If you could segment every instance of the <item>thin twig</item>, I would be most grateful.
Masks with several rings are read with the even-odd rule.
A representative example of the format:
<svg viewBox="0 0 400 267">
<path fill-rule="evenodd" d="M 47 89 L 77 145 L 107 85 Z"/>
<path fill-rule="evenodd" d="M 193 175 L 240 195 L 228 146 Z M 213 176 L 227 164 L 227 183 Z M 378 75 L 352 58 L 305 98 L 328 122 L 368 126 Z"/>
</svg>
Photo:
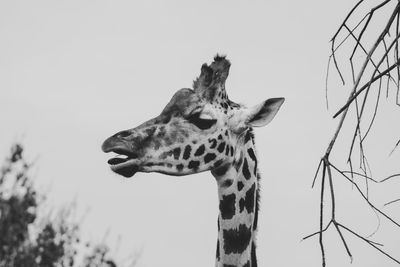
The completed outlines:
<svg viewBox="0 0 400 267">
<path fill-rule="evenodd" d="M 320 223 L 319 242 L 321 251 L 322 261 L 322 266 L 325 267 L 326 265 L 325 255 L 325 251 L 323 241 L 323 223 L 324 203 L 324 195 L 325 181 L 326 169 L 326 165 L 324 161 L 322 172 L 321 188 L 320 203 Z"/>
<path fill-rule="evenodd" d="M 392 155 L 393 153 L 400 144 L 400 139 L 399 139 L 392 150 L 389 155 Z"/>
<path fill-rule="evenodd" d="M 364 85 L 356 92 L 351 96 L 345 105 L 341 108 L 340 108 L 338 112 L 337 111 L 333 117 L 334 118 L 335 118 L 339 115 L 346 110 L 347 110 L 350 105 L 358 95 L 371 85 L 373 83 L 377 80 L 388 74 L 388 73 L 400 64 L 400 58 L 397 62 L 392 65 L 387 69 L 379 75 L 376 76 L 372 79 L 368 83 Z"/>
<path fill-rule="evenodd" d="M 400 224 L 394 220 L 389 216 L 380 210 L 381 209 L 376 208 L 364 194 L 360 188 L 359 188 L 358 184 L 353 181 L 346 175 L 338 169 L 333 165 L 331 164 L 332 167 L 339 173 L 354 185 L 360 194 L 369 205 L 371 208 L 375 210 L 394 224 L 398 227 L 400 227 Z"/>
<path fill-rule="evenodd" d="M 348 174 L 360 176 L 371 181 L 375 183 L 377 183 L 379 182 L 374 179 L 364 174 L 359 173 L 354 171 L 341 171 L 344 173 L 348 173 Z"/>
<path fill-rule="evenodd" d="M 311 188 L 314 188 L 315 182 L 319 172 L 321 165 L 323 161 L 324 160 L 320 160 L 315 174 L 314 177 Z"/>
<path fill-rule="evenodd" d="M 400 264 L 400 261 L 396 259 L 389 254 L 378 247 L 375 242 L 373 242 L 359 235 L 355 232 L 343 225 L 339 224 L 339 226 L 356 236 L 364 241 L 386 256 L 387 257 L 399 264 Z"/>
<path fill-rule="evenodd" d="M 320 232 L 325 232 L 330 226 L 332 224 L 332 220 L 331 220 L 322 231 L 318 231 L 306 236 L 302 238 L 302 241 L 310 238 L 316 235 L 322 233 Z"/>
<path fill-rule="evenodd" d="M 400 201 L 400 197 L 399 199 L 396 199 L 388 202 L 383 205 L 386 206 L 394 203 Z"/>
<path fill-rule="evenodd" d="M 390 177 L 385 178 L 379 182 L 384 182 L 395 177 L 399 177 L 400 175 L 400 174 L 394 174 L 392 175 L 388 176 Z"/>
</svg>

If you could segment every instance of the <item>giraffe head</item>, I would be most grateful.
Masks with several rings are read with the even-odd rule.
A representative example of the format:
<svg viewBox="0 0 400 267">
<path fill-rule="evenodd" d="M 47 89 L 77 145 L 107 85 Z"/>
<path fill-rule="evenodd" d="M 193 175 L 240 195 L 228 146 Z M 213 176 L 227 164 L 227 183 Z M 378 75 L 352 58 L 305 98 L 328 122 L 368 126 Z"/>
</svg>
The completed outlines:
<svg viewBox="0 0 400 267">
<path fill-rule="evenodd" d="M 211 65 L 203 64 L 200 76 L 193 82 L 193 89 L 181 89 L 177 91 L 163 110 L 160 115 L 134 128 L 118 132 L 104 141 L 101 149 L 105 152 L 113 152 L 119 155 L 107 161 L 113 171 L 126 177 L 131 177 L 137 172 L 157 172 L 177 176 L 186 175 L 209 170 L 214 171 L 232 163 L 237 148 L 241 143 L 247 128 L 265 126 L 273 119 L 283 102 L 285 98 L 271 98 L 252 108 L 248 108 L 230 101 L 225 90 L 225 82 L 229 72 L 230 62 L 223 57 L 217 55 Z"/>
</svg>

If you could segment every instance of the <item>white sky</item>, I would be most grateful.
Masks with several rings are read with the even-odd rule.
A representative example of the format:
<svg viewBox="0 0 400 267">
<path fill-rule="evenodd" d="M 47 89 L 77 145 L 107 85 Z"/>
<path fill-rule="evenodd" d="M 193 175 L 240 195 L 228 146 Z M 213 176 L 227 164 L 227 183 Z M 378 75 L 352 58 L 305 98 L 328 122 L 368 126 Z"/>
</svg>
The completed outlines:
<svg viewBox="0 0 400 267">
<path fill-rule="evenodd" d="M 193 79 L 199 74 L 201 63 L 210 62 L 217 52 L 227 54 L 232 63 L 227 85 L 228 94 L 233 101 L 254 105 L 270 97 L 285 97 L 286 101 L 276 118 L 268 127 L 256 130 L 257 147 L 262 175 L 262 198 L 258 239 L 259 266 L 320 266 L 320 253 L 317 239 L 300 242 L 302 237 L 318 229 L 319 191 L 310 189 L 312 175 L 336 124 L 331 118 L 333 110 L 326 111 L 324 99 L 324 85 L 330 38 L 354 1 L 308 1 L 119 1 L 0 1 L 0 157 L 5 157 L 13 141 L 22 141 L 31 159 L 38 155 L 37 176 L 42 188 L 46 189 L 49 201 L 55 205 L 62 205 L 76 198 L 82 213 L 89 207 L 90 212 L 84 221 L 82 232 L 91 240 L 101 240 L 107 229 L 111 229 L 109 240 L 112 247 L 118 235 L 123 239 L 118 253 L 122 257 L 143 249 L 139 266 L 214 266 L 217 233 L 216 224 L 218 208 L 216 183 L 209 172 L 180 178 L 154 174 L 138 174 L 131 179 L 125 179 L 112 173 L 106 163 L 109 156 L 102 153 L 100 147 L 103 140 L 117 131 L 133 127 L 146 120 L 159 114 L 174 92 L 183 87 L 190 87 Z M 377 218 L 360 200 L 356 192 L 347 184 L 339 185 L 339 217 L 366 236 L 376 228 Z M 370 143 L 369 153 L 374 155 L 380 152 L 387 156 L 400 133 L 400 128 L 391 108 L 385 108 L 376 127 L 384 129 Z M 354 256 L 353 266 L 397 266 L 359 241 L 346 235 Z M 327 238 L 328 266 L 349 266 L 350 262 L 336 234 L 332 232 Z M 400 232 L 382 221 L 382 231 L 373 239 L 388 244 L 388 250 L 394 252 L 400 241 Z M 399 184 L 392 182 L 388 188 L 379 187 L 376 191 L 378 206 L 399 196 Z M 340 96 L 349 94 L 334 83 L 331 90 L 341 90 Z M 384 210 L 399 215 L 399 205 Z M 385 158 L 377 164 L 384 170 L 389 161 Z M 332 92 L 333 106 L 339 105 L 340 101 Z"/>
</svg>

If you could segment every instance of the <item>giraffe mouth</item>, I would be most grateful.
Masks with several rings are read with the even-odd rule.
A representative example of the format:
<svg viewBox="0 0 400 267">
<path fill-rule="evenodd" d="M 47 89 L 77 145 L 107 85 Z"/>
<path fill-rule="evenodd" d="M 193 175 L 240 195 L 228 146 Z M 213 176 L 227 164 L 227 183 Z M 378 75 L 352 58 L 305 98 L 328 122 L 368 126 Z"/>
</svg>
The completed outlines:
<svg viewBox="0 0 400 267">
<path fill-rule="evenodd" d="M 108 160 L 108 164 L 111 165 L 117 165 L 125 162 L 129 160 L 129 157 L 124 158 L 118 157 L 114 157 L 116 158 L 112 158 Z"/>
<path fill-rule="evenodd" d="M 124 157 L 120 157 L 118 156 L 108 160 L 108 164 L 110 165 L 111 170 L 118 174 L 128 178 L 129 177 L 131 177 L 138 171 L 139 167 L 137 163 L 137 159 L 129 156 Z"/>
<path fill-rule="evenodd" d="M 124 149 L 114 149 L 111 151 L 117 154 L 117 156 L 112 158 L 108 160 L 108 164 L 109 164 L 112 171 L 125 177 L 132 177 L 138 170 L 138 160 L 137 162 L 138 155 L 129 151 L 129 152 Z"/>
</svg>

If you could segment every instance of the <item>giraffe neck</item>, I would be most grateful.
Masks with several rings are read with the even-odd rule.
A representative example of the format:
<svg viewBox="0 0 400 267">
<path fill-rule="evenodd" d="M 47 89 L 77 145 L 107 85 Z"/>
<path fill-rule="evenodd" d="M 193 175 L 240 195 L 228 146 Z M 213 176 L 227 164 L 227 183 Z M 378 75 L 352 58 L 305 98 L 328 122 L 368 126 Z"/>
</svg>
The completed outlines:
<svg viewBox="0 0 400 267">
<path fill-rule="evenodd" d="M 246 133 L 243 146 L 236 149 L 235 156 L 233 163 L 222 166 L 213 172 L 218 184 L 219 201 L 218 234 L 216 265 L 218 267 L 236 266 L 241 267 L 256 267 L 255 237 L 257 225 L 258 191 L 259 188 L 257 168 L 257 161 L 255 153 L 253 137 L 250 129 Z"/>
</svg>

